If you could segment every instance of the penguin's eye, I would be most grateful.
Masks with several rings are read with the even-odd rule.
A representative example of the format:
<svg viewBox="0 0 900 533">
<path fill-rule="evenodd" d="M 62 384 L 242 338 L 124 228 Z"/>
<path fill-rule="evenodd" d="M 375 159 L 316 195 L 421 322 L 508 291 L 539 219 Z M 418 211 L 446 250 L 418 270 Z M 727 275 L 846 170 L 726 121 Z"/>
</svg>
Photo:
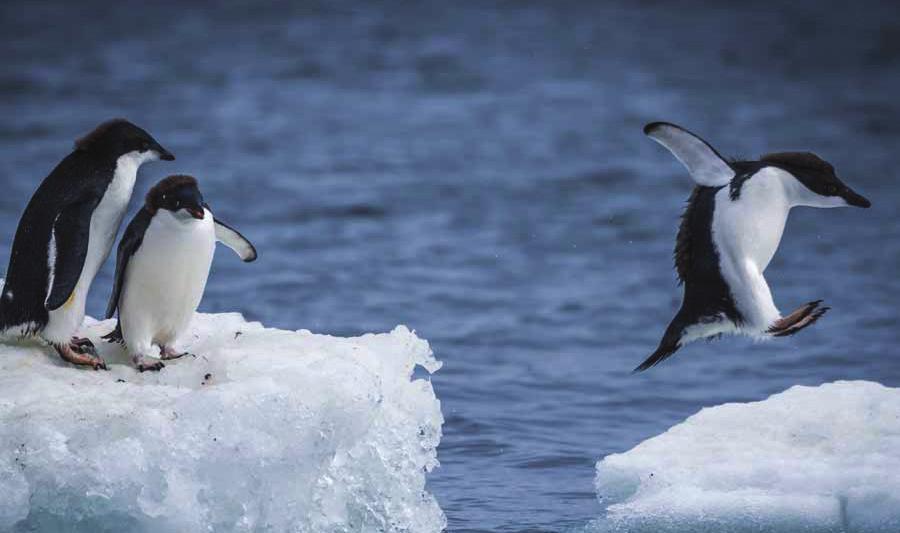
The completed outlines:
<svg viewBox="0 0 900 533">
<path fill-rule="evenodd" d="M 147 141 L 143 141 L 141 145 L 141 151 L 148 151 L 149 149 L 149 142 Z"/>
<path fill-rule="evenodd" d="M 832 184 L 828 184 L 826 187 L 826 192 L 830 195 L 836 195 L 838 192 L 838 188 L 836 185 Z"/>
</svg>

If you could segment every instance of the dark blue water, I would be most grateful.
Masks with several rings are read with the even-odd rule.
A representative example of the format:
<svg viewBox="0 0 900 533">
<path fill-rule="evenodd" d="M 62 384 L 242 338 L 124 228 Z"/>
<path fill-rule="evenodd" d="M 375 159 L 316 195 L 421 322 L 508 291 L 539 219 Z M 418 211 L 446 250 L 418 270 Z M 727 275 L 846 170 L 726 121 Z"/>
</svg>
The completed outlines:
<svg viewBox="0 0 900 533">
<path fill-rule="evenodd" d="M 759 399 L 794 384 L 860 378 L 900 386 L 897 309 L 900 236 L 897 148 L 900 141 L 900 14 L 889 2 L 832 6 L 813 1 L 724 7 L 702 2 L 620 2 L 324 3 L 245 5 L 231 2 L 200 10 L 179 4 L 124 2 L 100 8 L 89 3 L 2 5 L 0 88 L 0 262 L 6 262 L 15 224 L 30 194 L 77 137 L 105 117 L 126 116 L 151 131 L 179 160 L 145 166 L 136 197 L 168 172 L 194 173 L 215 212 L 256 241 L 261 260 L 246 266 L 220 250 L 202 307 L 206 312 L 237 311 L 272 326 L 349 336 L 405 323 L 429 340 L 445 366 L 433 379 L 446 419 L 438 469 L 429 480 L 453 530 L 530 531 L 574 528 L 602 514 L 592 486 L 594 461 L 651 437 L 708 404 Z M 669 257 L 679 214 L 692 183 L 670 155 L 641 135 L 643 123 L 660 119 L 679 122 L 704 135 L 728 155 L 753 156 L 772 150 L 811 149 L 834 163 L 841 177 L 875 202 L 872 210 L 796 210 L 767 277 L 783 311 L 820 297 L 834 308 L 820 323 L 794 338 L 758 346 L 738 338 L 691 346 L 651 373 L 631 377 L 629 371 L 651 351 L 680 299 Z M 99 316 L 108 293 L 112 263 L 95 282 L 88 312 Z"/>
</svg>

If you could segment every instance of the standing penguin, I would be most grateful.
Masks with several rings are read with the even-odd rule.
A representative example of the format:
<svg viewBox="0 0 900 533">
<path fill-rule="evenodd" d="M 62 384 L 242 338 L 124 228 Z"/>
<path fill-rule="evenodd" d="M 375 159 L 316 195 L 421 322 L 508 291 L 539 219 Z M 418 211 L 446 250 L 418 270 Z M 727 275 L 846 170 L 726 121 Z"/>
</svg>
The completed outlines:
<svg viewBox="0 0 900 533">
<path fill-rule="evenodd" d="M 126 345 L 138 370 L 160 370 L 165 365 L 160 361 L 147 361 L 147 357 L 158 355 L 165 361 L 183 356 L 172 346 L 187 327 L 202 298 L 211 264 L 216 240 L 223 242 L 237 253 L 244 262 L 253 262 L 257 256 L 255 248 L 240 233 L 214 218 L 200 192 L 195 177 L 174 174 L 162 180 L 148 192 L 144 205 L 128 225 L 118 248 L 114 288 L 107 309 L 107 318 L 111 318 L 118 308 L 119 320 L 116 329 L 104 338 L 111 342 L 120 342 Z"/>
<path fill-rule="evenodd" d="M 105 368 L 105 362 L 97 356 L 91 341 L 72 337 L 84 319 L 86 297 L 96 273 L 108 256 L 131 196 L 139 167 L 145 162 L 160 159 L 173 161 L 174 157 L 144 130 L 123 119 L 116 119 L 101 124 L 76 142 L 74 151 L 62 160 L 39 186 L 22 215 L 16 233 L 0 301 L 0 332 L 21 335 L 38 335 L 53 345 L 63 359 L 74 364 Z"/>
<path fill-rule="evenodd" d="M 799 206 L 827 208 L 849 206 L 868 208 L 872 204 L 837 178 L 832 165 L 809 152 L 784 152 L 765 155 L 757 161 L 727 161 L 706 142 L 685 129 L 670 123 L 654 122 L 644 128 L 645 134 L 669 150 L 688 170 L 696 185 L 683 215 L 674 253 L 677 273 L 685 291 L 682 306 L 668 326 L 658 347 L 635 371 L 643 371 L 666 359 L 687 343 L 724 334 L 745 334 L 759 339 L 792 335 L 814 323 L 829 309 L 818 300 L 806 304 L 784 317 L 778 312 L 763 274 L 779 245 L 790 209 Z"/>
</svg>

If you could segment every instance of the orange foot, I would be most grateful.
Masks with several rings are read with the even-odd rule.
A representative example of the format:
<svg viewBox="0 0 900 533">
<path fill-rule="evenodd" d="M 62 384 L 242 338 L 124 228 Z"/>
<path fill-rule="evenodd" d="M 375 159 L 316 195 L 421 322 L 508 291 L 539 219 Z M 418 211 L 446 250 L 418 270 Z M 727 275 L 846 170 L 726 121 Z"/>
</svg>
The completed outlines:
<svg viewBox="0 0 900 533">
<path fill-rule="evenodd" d="M 59 345 L 54 345 L 54 347 L 62 359 L 73 364 L 83 366 L 89 366 L 96 370 L 102 369 L 108 370 L 105 361 L 98 356 L 83 352 L 83 346 L 73 343 L 69 344 Z"/>
<path fill-rule="evenodd" d="M 766 332 L 775 337 L 782 337 L 792 335 L 813 324 L 828 311 L 831 307 L 819 307 L 823 300 L 816 300 L 805 304 L 788 315 L 777 320 L 773 324 Z"/>
</svg>

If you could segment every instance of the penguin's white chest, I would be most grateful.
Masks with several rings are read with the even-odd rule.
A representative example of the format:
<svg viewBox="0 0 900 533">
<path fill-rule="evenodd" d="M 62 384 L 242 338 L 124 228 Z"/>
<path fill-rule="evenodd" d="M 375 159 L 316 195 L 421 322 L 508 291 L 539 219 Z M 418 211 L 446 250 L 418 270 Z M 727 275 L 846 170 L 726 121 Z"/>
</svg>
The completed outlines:
<svg viewBox="0 0 900 533">
<path fill-rule="evenodd" d="M 141 162 L 132 157 L 124 156 L 119 160 L 113 177 L 103 197 L 93 212 L 90 225 L 90 237 L 85 269 L 91 265 L 94 275 L 109 253 L 133 192 L 137 171 Z"/>
<path fill-rule="evenodd" d="M 712 223 L 712 235 L 719 257 L 720 272 L 728 285 L 735 304 L 742 317 L 746 330 L 753 332 L 764 331 L 780 316 L 771 296 L 770 290 L 763 274 L 779 246 L 791 205 L 781 177 L 774 171 L 763 169 L 744 182 L 738 198 L 732 201 L 729 186 L 717 191 Z"/>
<path fill-rule="evenodd" d="M 789 199 L 785 191 L 781 178 L 768 168 L 764 168 L 743 184 L 739 197 L 735 200 L 731 200 L 729 187 L 723 187 L 716 195 L 716 203 L 712 223 L 712 233 L 720 255 L 724 255 L 732 261 L 752 261 L 760 272 L 764 271 L 773 257 L 781 241 L 790 207 Z"/>
<path fill-rule="evenodd" d="M 136 152 L 132 152 L 118 158 L 114 174 L 103 196 L 91 215 L 86 255 L 78 281 L 67 303 L 55 310 L 49 312 L 49 319 L 42 336 L 53 342 L 61 343 L 66 341 L 81 325 L 84 318 L 86 299 L 94 278 L 111 251 L 118 229 L 125 214 L 134 188 L 137 172 L 142 163 L 150 156 Z M 55 261 L 55 240 L 51 239 L 49 255 Z M 48 283 L 48 292 L 52 283 Z"/>
<path fill-rule="evenodd" d="M 101 200 L 93 211 L 90 223 L 88 248 L 80 277 L 73 296 L 77 299 L 84 300 L 94 278 L 111 251 L 119 227 L 126 212 L 128 204 L 132 195 L 138 169 L 143 162 L 144 156 L 134 153 L 121 156 L 118 160 L 114 175 Z"/>
<path fill-rule="evenodd" d="M 120 301 L 119 316 L 125 341 L 134 352 L 147 354 L 152 344 L 169 345 L 185 330 L 200 302 L 205 288 L 215 248 L 215 232 L 212 214 L 207 209 L 203 220 L 189 219 L 184 221 L 166 210 L 160 210 L 153 218 L 146 230 L 141 245 L 129 261 L 126 271 Z"/>
</svg>

